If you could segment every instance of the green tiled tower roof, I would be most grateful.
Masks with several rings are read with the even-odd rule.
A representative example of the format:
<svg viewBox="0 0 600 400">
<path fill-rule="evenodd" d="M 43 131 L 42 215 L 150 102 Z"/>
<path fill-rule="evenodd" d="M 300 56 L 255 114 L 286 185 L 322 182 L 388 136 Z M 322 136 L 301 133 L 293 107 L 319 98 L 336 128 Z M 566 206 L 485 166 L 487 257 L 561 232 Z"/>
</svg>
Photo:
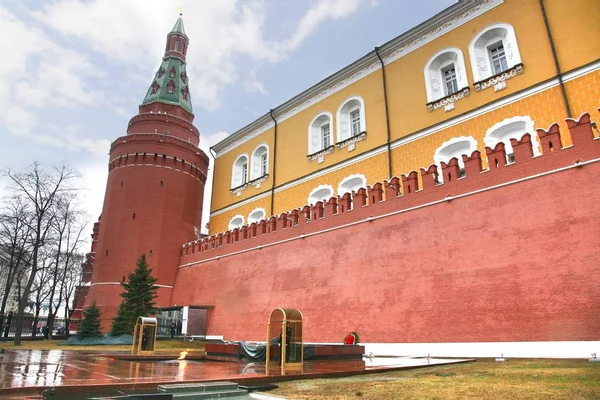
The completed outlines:
<svg viewBox="0 0 600 400">
<path fill-rule="evenodd" d="M 184 30 L 182 18 L 179 17 L 174 27 L 167 37 L 167 50 L 160 66 L 157 71 L 144 99 L 142 105 L 158 102 L 179 106 L 183 108 L 188 112 L 193 113 L 189 83 L 186 71 L 185 52 L 187 52 L 187 37 Z M 175 48 L 172 39 L 174 35 L 178 42 Z"/>
<path fill-rule="evenodd" d="M 179 33 L 185 35 L 185 32 L 182 19 L 183 18 L 179 17 L 176 22 L 171 32 L 172 33 Z"/>
</svg>

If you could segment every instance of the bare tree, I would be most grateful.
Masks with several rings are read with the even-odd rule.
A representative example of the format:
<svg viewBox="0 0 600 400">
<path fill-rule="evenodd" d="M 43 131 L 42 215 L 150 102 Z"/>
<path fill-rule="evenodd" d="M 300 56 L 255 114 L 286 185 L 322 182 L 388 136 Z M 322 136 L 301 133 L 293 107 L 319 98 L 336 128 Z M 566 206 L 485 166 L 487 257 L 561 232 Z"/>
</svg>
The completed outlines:
<svg viewBox="0 0 600 400">
<path fill-rule="evenodd" d="M 72 256 L 69 263 L 66 264 L 66 270 L 64 282 L 64 289 L 63 293 L 64 301 L 65 328 L 65 332 L 68 337 L 70 328 L 70 319 L 73 312 L 73 306 L 75 290 L 81 282 L 82 274 L 82 265 L 84 261 L 84 257 L 83 254 L 77 253 Z"/>
<path fill-rule="evenodd" d="M 50 285 L 48 319 L 47 325 L 49 330 L 49 336 L 51 339 L 54 326 L 54 320 L 61 303 L 64 299 L 64 295 L 66 287 L 67 272 L 72 263 L 72 259 L 83 242 L 82 235 L 86 225 L 82 217 L 84 213 L 78 209 L 75 201 L 77 197 L 72 193 L 66 193 L 57 197 L 56 206 L 55 217 L 52 224 L 55 238 L 54 250 L 55 254 L 48 281 Z"/>
<path fill-rule="evenodd" d="M 20 346 L 23 327 L 23 315 L 34 280 L 38 274 L 40 250 L 45 244 L 55 216 L 54 209 L 57 198 L 61 193 L 66 193 L 74 190 L 69 186 L 72 180 L 77 175 L 66 166 L 54 167 L 46 171 L 39 163 L 35 162 L 21 171 L 8 170 L 3 173 L 9 180 L 11 184 L 11 189 L 31 211 L 29 242 L 31 250 L 31 271 L 22 293 L 19 305 L 14 344 Z"/>
<path fill-rule="evenodd" d="M 3 333 L 3 317 L 5 314 L 8 300 L 10 296 L 14 296 L 17 277 L 22 270 L 28 266 L 30 252 L 28 246 L 28 240 L 30 228 L 29 220 L 31 215 L 28 211 L 26 206 L 19 197 L 12 196 L 4 201 L 4 207 L 0 216 L 0 251 L 4 254 L 2 268 L 1 272 L 4 284 L 0 289 L 4 289 L 2 299 L 0 305 L 0 333 Z"/>
<path fill-rule="evenodd" d="M 46 247 L 39 251 L 38 261 L 39 267 L 33 283 L 31 287 L 31 291 L 32 297 L 31 302 L 33 309 L 32 336 L 36 335 L 36 330 L 43 305 L 49 299 L 51 285 L 49 282 L 49 278 L 52 272 L 51 268 L 53 257 Z"/>
</svg>

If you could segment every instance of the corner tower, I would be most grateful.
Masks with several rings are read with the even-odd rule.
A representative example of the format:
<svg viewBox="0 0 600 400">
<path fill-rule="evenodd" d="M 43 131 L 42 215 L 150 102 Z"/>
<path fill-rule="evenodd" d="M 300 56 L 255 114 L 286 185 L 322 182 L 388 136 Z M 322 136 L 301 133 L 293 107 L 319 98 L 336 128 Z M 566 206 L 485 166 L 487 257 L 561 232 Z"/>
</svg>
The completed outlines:
<svg viewBox="0 0 600 400">
<path fill-rule="evenodd" d="M 136 116 L 129 121 L 126 136 L 119 137 L 111 144 L 108 180 L 97 239 L 91 284 L 84 306 L 95 302 L 102 312 L 103 331 L 108 330 L 121 301 L 121 284 L 135 268 L 137 260 L 144 252 L 158 282 L 158 307 L 169 306 L 182 244 L 194 238 L 196 229 L 200 229 L 208 158 L 199 147 L 199 131 L 193 124 L 194 117 L 186 67 L 186 56 L 189 42 L 180 16 L 168 36 L 164 56 Z"/>
</svg>

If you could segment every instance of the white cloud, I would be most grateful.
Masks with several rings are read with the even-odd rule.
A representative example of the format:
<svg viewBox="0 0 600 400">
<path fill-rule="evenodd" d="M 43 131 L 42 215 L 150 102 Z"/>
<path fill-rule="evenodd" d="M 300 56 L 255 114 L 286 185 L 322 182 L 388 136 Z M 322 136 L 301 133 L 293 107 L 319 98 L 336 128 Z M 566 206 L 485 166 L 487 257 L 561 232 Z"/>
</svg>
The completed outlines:
<svg viewBox="0 0 600 400">
<path fill-rule="evenodd" d="M 267 0 L 205 0 L 122 0 L 118 2 L 101 0 L 56 0 L 42 3 L 39 9 L 28 9 L 30 3 L 13 2 L 14 6 L 0 5 L 0 54 L 10 55 L 10 62 L 0 62 L 0 129 L 6 129 L 10 134 L 27 139 L 37 147 L 37 155 L 59 150 L 105 156 L 112 140 L 121 133 L 100 132 L 109 138 L 92 138 L 89 134 L 99 127 L 89 125 L 88 116 L 102 107 L 120 117 L 131 117 L 143 94 L 129 92 L 130 85 L 149 84 L 164 52 L 165 37 L 174 24 L 176 6 L 183 5 L 186 30 L 191 42 L 188 54 L 188 72 L 194 105 L 209 110 L 219 109 L 224 88 L 236 84 L 251 92 L 267 94 L 268 90 L 256 76 L 261 64 L 279 62 L 295 51 L 324 23 L 349 16 L 373 0 L 322 0 L 311 3 L 288 38 L 266 40 L 266 23 L 270 11 Z M 97 182 L 106 182 L 106 167 L 104 162 L 97 167 L 84 167 L 83 172 L 88 186 L 94 191 L 89 208 L 94 214 L 100 211 L 104 187 Z M 207 135 L 203 133 L 200 147 L 208 153 L 207 147 L 227 137 L 226 131 Z M 208 220 L 212 174 L 212 165 L 209 171 L 203 221 Z M 64 126 L 74 115 L 79 125 Z M 56 117 L 55 111 L 61 111 L 70 118 Z"/>
<path fill-rule="evenodd" d="M 249 73 L 247 78 L 244 82 L 244 86 L 245 90 L 249 93 L 259 93 L 264 95 L 268 95 L 268 93 L 264 86 L 256 76 L 256 71 L 254 70 Z"/>
<path fill-rule="evenodd" d="M 324 0 L 314 3 L 300 20 L 295 32 L 290 37 L 279 42 L 266 41 L 265 36 L 265 23 L 269 10 L 265 0 L 250 0 L 246 1 L 230 0 L 208 1 L 145 0 L 143 8 L 137 0 L 120 0 L 117 8 L 113 2 L 96 0 L 60 0 L 45 4 L 41 10 L 32 13 L 38 22 L 63 35 L 83 42 L 92 49 L 116 63 L 125 64 L 147 77 L 148 84 L 164 50 L 165 35 L 172 27 L 175 19 L 164 16 L 173 15 L 177 5 L 183 5 L 186 32 L 191 39 L 188 55 L 188 69 L 194 101 L 203 108 L 213 110 L 221 106 L 220 95 L 225 86 L 234 84 L 247 69 L 236 64 L 239 55 L 244 55 L 256 62 L 276 62 L 285 58 L 299 47 L 324 21 L 344 18 L 358 11 L 361 6 L 374 0 Z M 262 83 L 251 74 L 243 82 L 247 89 L 263 93 L 267 92 Z"/>
<path fill-rule="evenodd" d="M 38 144 L 60 147 L 64 145 L 62 139 L 48 132 L 40 132 L 39 110 L 66 106 L 73 107 L 92 104 L 102 100 L 102 94 L 91 90 L 84 78 L 100 76 L 101 72 L 82 55 L 73 50 L 65 48 L 50 40 L 44 32 L 37 27 L 27 24 L 5 8 L 0 6 L 0 54 L 11 54 L 11 62 L 0 63 L 0 105 L 0 125 L 5 127 L 13 135 L 36 140 Z"/>
</svg>

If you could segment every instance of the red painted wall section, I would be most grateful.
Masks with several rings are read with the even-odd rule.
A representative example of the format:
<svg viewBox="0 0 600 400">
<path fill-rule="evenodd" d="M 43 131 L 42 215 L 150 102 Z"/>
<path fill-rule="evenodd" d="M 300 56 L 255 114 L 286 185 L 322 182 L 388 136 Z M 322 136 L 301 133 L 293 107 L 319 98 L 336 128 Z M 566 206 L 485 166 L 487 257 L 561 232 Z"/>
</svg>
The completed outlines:
<svg viewBox="0 0 600 400">
<path fill-rule="evenodd" d="M 323 214 L 323 218 L 306 221 L 306 210 L 291 212 L 291 220 L 278 220 L 262 223 L 244 241 L 242 231 L 191 243 L 184 249 L 171 303 L 215 305 L 208 318 L 208 335 L 223 335 L 226 340 L 265 340 L 265 325 L 271 310 L 276 307 L 297 308 L 304 312 L 306 341 L 340 342 L 349 331 L 358 331 L 362 342 L 457 342 L 599 340 L 600 287 L 594 278 L 600 274 L 600 252 L 598 214 L 600 161 L 562 170 L 557 169 L 600 158 L 600 140 L 594 140 L 588 114 L 577 121 L 568 122 L 575 146 L 563 149 L 557 140 L 553 151 L 532 159 L 529 137 L 514 143 L 516 163 L 481 172 L 480 155 L 475 153 L 466 161 L 466 177 L 419 189 L 395 198 L 398 177 L 354 194 L 354 210 L 335 213 L 331 206 L 321 210 L 318 204 L 309 215 Z M 503 146 L 486 151 L 488 159 L 505 157 Z M 415 184 L 413 173 L 403 177 L 404 185 Z M 385 191 L 387 199 L 379 202 L 380 191 Z M 402 210 L 407 212 L 375 218 Z M 311 236 L 313 232 L 337 228 Z"/>
<path fill-rule="evenodd" d="M 119 295 L 122 291 L 120 283 L 127 279 L 129 273 L 133 271 L 141 254 L 146 254 L 148 263 L 159 286 L 156 303 L 158 307 L 165 307 L 169 305 L 176 276 L 181 244 L 195 237 L 195 227 L 200 230 L 204 189 L 209 158 L 194 144 L 175 136 L 150 133 L 140 134 L 131 132 L 126 136 L 119 138 L 111 145 L 109 173 L 100 226 L 97 235 L 96 251 L 91 284 L 85 303 L 86 307 L 95 301 L 102 313 L 103 329 L 107 331 L 122 299 Z M 135 117 L 129 131 L 134 131 L 139 122 Z M 174 118 L 163 114 L 159 118 Z"/>
</svg>

